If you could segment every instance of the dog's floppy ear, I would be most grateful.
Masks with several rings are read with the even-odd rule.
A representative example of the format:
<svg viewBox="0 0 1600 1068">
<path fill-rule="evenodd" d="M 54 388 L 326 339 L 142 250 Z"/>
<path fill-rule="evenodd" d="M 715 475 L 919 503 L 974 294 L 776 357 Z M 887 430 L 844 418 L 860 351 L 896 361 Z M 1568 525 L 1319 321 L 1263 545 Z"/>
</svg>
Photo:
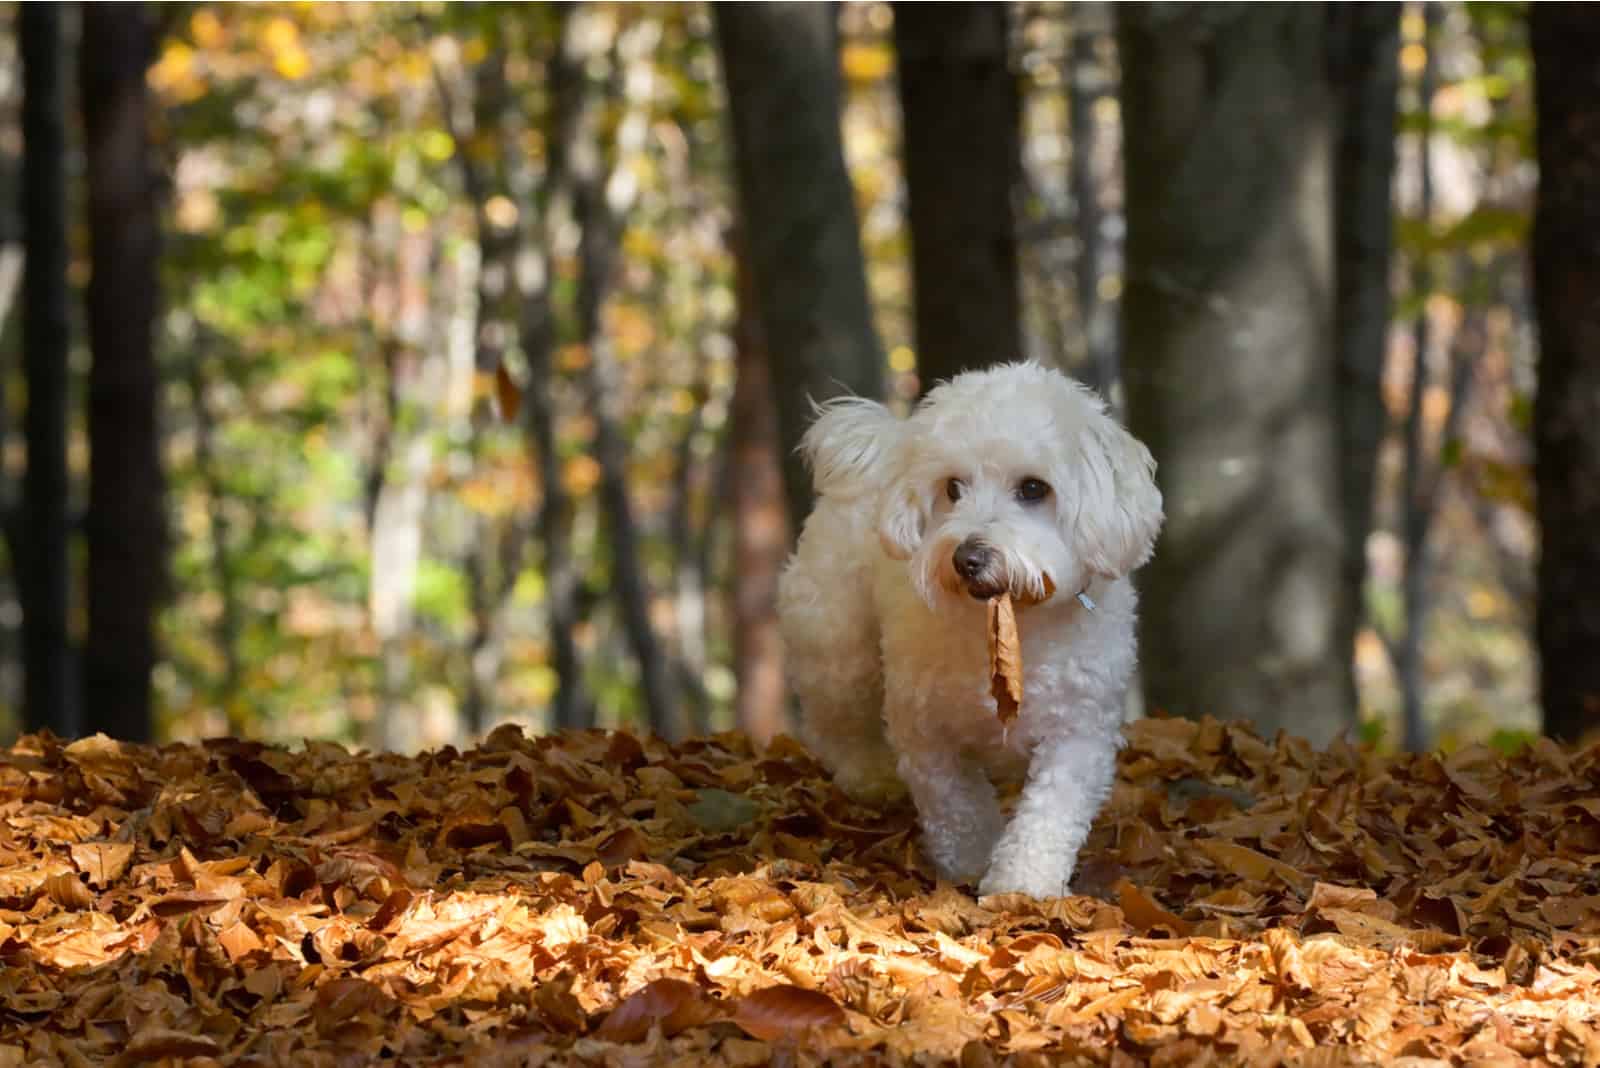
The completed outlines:
<svg viewBox="0 0 1600 1068">
<path fill-rule="evenodd" d="M 842 396 L 814 406 L 816 418 L 804 434 L 799 448 L 813 476 L 814 489 L 819 494 L 829 492 L 844 496 L 868 490 L 881 480 L 872 476 L 896 441 L 902 424 L 883 404 L 862 397 Z"/>
<path fill-rule="evenodd" d="M 1062 517 L 1072 527 L 1084 564 L 1094 572 L 1110 578 L 1124 576 L 1148 560 L 1164 517 L 1162 497 L 1154 478 L 1155 462 L 1146 446 L 1107 415 L 1097 413 L 1090 418 L 1078 445 L 1081 450 L 1075 474 L 1078 490 L 1074 514 Z"/>
<path fill-rule="evenodd" d="M 903 477 L 898 477 L 886 487 L 880 506 L 878 521 L 879 540 L 884 552 L 893 559 L 907 560 L 920 545 L 929 520 L 929 502 L 912 481 Z"/>
</svg>

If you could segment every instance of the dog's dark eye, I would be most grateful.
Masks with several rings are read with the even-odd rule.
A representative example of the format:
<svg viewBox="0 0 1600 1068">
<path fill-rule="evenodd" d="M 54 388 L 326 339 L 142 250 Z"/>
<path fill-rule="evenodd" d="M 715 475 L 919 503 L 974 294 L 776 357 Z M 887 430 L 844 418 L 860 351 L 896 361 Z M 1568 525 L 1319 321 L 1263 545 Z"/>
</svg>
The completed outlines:
<svg viewBox="0 0 1600 1068">
<path fill-rule="evenodd" d="M 955 502 L 960 500 L 964 493 L 964 484 L 958 479 L 952 478 L 947 480 L 946 485 L 946 495 L 951 502 Z"/>
<path fill-rule="evenodd" d="M 1048 484 L 1036 478 L 1029 477 L 1022 480 L 1017 486 L 1016 495 L 1019 500 L 1030 503 L 1042 500 L 1050 494 L 1051 488 Z"/>
</svg>

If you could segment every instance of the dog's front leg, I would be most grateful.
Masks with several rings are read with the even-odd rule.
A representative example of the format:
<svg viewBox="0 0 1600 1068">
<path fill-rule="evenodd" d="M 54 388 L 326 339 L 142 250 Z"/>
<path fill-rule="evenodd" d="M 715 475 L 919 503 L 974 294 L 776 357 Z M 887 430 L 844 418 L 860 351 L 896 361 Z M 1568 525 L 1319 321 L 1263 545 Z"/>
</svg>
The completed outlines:
<svg viewBox="0 0 1600 1068">
<path fill-rule="evenodd" d="M 1023 893 L 1039 899 L 1066 895 L 1081 850 L 1097 813 L 1109 795 L 1115 772 L 1116 742 L 1101 736 L 1047 737 L 1039 742 L 1031 757 L 1028 778 L 1012 819 L 995 847 L 989 868 L 980 886 L 980 894 Z"/>
<path fill-rule="evenodd" d="M 915 750 L 901 753 L 898 772 L 913 796 L 924 833 L 924 844 L 941 877 L 954 883 L 973 883 L 981 876 L 1005 822 L 992 784 L 982 770 L 962 759 L 958 753 L 942 750 Z"/>
</svg>

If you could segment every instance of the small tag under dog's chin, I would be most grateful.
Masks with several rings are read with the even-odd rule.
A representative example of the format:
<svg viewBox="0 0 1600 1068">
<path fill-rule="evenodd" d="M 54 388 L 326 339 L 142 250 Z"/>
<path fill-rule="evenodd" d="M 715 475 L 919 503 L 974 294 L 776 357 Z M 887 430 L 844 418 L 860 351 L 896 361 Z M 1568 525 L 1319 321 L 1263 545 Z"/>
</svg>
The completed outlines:
<svg viewBox="0 0 1600 1068">
<path fill-rule="evenodd" d="M 1096 604 L 1089 596 L 1086 589 L 1077 593 L 1076 598 L 1083 607 L 1090 612 L 1095 612 L 1097 608 Z"/>
</svg>

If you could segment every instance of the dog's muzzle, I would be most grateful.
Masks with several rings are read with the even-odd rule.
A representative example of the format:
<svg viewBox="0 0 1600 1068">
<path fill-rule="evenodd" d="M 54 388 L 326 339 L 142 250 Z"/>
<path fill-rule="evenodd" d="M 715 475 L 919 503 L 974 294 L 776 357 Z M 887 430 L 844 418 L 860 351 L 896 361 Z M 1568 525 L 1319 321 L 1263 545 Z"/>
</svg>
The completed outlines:
<svg viewBox="0 0 1600 1068">
<path fill-rule="evenodd" d="M 956 574 L 962 579 L 968 594 L 977 599 L 986 600 L 1003 592 L 1005 586 L 997 572 L 998 553 L 976 538 L 969 538 L 958 545 L 952 554 L 952 564 Z"/>
</svg>

